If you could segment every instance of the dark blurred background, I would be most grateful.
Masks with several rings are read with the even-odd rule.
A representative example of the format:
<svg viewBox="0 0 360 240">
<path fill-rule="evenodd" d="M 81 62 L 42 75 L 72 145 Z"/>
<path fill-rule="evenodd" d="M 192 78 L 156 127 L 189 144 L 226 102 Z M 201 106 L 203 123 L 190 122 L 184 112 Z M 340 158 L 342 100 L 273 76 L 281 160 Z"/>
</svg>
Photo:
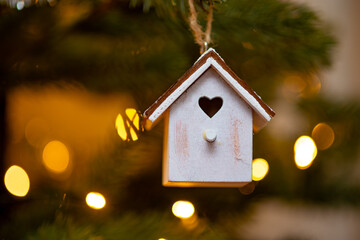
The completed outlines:
<svg viewBox="0 0 360 240">
<path fill-rule="evenodd" d="M 359 2 L 354 0 L 283 1 L 263 0 L 214 1 L 214 14 L 211 44 L 236 74 L 250 85 L 277 114 L 266 127 L 254 136 L 254 181 L 243 188 L 166 188 L 161 186 L 161 177 L 163 126 L 162 122 L 150 131 L 143 131 L 138 123 L 142 112 L 148 107 L 194 63 L 200 55 L 188 25 L 188 0 L 159 1 L 155 0 L 0 0 L 0 159 L 2 179 L 0 193 L 0 239 L 87 239 L 96 240 L 119 239 L 288 239 L 360 239 L 360 152 L 359 61 Z M 210 2 L 203 0 L 195 2 L 201 25 L 205 25 Z M 187 201 L 173 206 L 179 200 Z"/>
</svg>

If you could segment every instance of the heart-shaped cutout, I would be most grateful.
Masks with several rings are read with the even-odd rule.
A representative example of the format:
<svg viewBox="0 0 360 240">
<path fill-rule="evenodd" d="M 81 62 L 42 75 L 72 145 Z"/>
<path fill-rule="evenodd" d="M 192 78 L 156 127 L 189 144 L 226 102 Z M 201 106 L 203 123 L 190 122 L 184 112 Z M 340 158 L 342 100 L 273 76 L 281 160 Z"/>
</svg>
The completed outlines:
<svg viewBox="0 0 360 240">
<path fill-rule="evenodd" d="M 210 99 L 209 98 L 204 96 L 204 97 L 199 98 L 199 100 L 198 102 L 201 109 L 211 118 L 220 110 L 223 104 L 223 102 L 222 98 L 218 97 L 217 97 Z"/>
</svg>

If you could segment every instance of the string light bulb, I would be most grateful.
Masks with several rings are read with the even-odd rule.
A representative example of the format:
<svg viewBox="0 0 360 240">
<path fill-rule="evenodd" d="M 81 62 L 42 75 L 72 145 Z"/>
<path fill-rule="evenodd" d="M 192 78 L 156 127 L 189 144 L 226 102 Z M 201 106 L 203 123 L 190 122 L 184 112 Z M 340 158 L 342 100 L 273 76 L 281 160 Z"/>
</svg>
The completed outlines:
<svg viewBox="0 0 360 240">
<path fill-rule="evenodd" d="M 300 136 L 296 141 L 294 145 L 294 157 L 296 165 L 299 169 L 306 169 L 311 166 L 311 165 L 317 154 L 317 149 L 316 145 L 314 141 L 311 137 L 307 136 Z"/>
<path fill-rule="evenodd" d="M 320 150 L 324 150 L 329 148 L 333 143 L 335 139 L 335 135 L 334 131 L 328 124 L 324 123 L 318 123 L 314 128 L 312 132 L 312 137 L 315 142 L 318 149 Z"/>
<path fill-rule="evenodd" d="M 19 166 L 15 165 L 12 165 L 6 172 L 4 178 L 4 183 L 7 190 L 13 195 L 19 197 L 25 197 L 27 194 L 30 188 L 30 181 L 28 175 L 24 169 Z"/>
<path fill-rule="evenodd" d="M 106 203 L 105 197 L 100 193 L 96 192 L 91 192 L 87 194 L 86 198 L 86 202 L 88 206 L 94 209 L 101 209 L 105 207 Z"/>
<path fill-rule="evenodd" d="M 252 164 L 253 174 L 252 179 L 255 181 L 259 181 L 263 179 L 267 174 L 269 170 L 269 166 L 268 162 L 265 159 L 259 158 L 255 159 L 254 159 Z"/>
<path fill-rule="evenodd" d="M 69 156 L 69 152 L 65 144 L 59 141 L 55 140 L 50 142 L 45 146 L 45 147 L 43 151 L 43 164 L 45 165 L 46 169 L 53 173 L 59 174 L 65 172 L 67 169 L 69 165 L 70 158 Z"/>
<path fill-rule="evenodd" d="M 175 216 L 182 219 L 187 219 L 193 216 L 195 209 L 192 203 L 188 201 L 184 201 L 180 200 L 180 201 L 175 202 L 172 207 L 172 211 Z"/>
<path fill-rule="evenodd" d="M 141 119 L 141 115 L 136 109 L 132 108 L 128 108 L 126 109 L 125 110 L 125 114 L 118 114 L 115 121 L 115 125 L 118 134 L 123 141 L 137 141 L 138 139 L 138 133 L 142 131 L 143 131 L 143 129 L 140 123 Z"/>
</svg>

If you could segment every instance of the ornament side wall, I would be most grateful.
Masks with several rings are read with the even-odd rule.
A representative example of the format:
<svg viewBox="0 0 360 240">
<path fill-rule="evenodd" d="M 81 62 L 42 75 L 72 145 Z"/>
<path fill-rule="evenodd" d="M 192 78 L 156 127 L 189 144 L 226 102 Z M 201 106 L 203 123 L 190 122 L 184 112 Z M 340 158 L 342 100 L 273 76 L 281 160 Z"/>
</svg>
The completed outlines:
<svg viewBox="0 0 360 240">
<path fill-rule="evenodd" d="M 165 129 L 163 173 L 163 186 L 215 186 L 220 187 L 225 186 L 240 186 L 252 181 L 252 149 L 253 121 L 252 110 L 226 82 L 221 77 L 214 69 L 210 68 L 175 101 L 166 114 L 165 119 Z M 216 113 L 210 118 L 200 106 L 198 100 L 205 96 L 207 102 L 213 103 L 221 98 L 222 104 Z"/>
</svg>

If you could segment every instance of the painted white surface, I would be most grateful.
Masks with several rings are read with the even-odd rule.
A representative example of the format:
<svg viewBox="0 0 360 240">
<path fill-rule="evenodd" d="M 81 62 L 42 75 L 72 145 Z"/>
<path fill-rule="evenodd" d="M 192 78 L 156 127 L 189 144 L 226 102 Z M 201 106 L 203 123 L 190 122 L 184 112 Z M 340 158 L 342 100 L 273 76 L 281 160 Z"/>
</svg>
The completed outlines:
<svg viewBox="0 0 360 240">
<path fill-rule="evenodd" d="M 183 94 L 194 82 L 197 79 L 210 67 L 211 63 L 210 58 L 209 58 L 204 65 L 203 65 L 189 77 L 187 81 L 186 81 L 181 85 L 163 102 L 160 105 L 148 118 L 151 122 L 155 122 L 157 119 L 159 117 Z"/>
<path fill-rule="evenodd" d="M 209 52 L 213 51 L 214 52 L 225 62 L 223 58 L 221 58 L 221 56 L 217 53 L 215 49 L 211 48 L 210 48 L 202 54 L 196 61 L 194 64 L 195 64 L 201 59 Z"/>
<path fill-rule="evenodd" d="M 212 57 L 211 59 L 210 57 L 212 66 L 218 71 L 221 75 L 234 89 L 257 113 L 260 116 L 265 119 L 263 120 L 269 121 L 271 120 L 271 116 L 267 113 L 257 100 L 246 90 L 226 71 L 222 68 L 220 64 L 218 64 Z"/>
<path fill-rule="evenodd" d="M 164 131 L 169 135 L 165 137 L 164 152 L 164 183 L 166 184 L 167 176 L 169 181 L 180 182 L 208 182 L 221 183 L 225 186 L 227 182 L 231 183 L 236 182 L 250 182 L 252 178 L 252 110 L 220 76 L 215 70 L 209 68 L 198 80 L 173 103 L 169 111 L 169 116 L 168 129 Z M 198 104 L 199 98 L 205 96 L 209 98 L 220 97 L 223 99 L 223 104 L 219 111 L 211 118 L 205 114 Z M 210 143 L 204 140 L 203 132 L 208 129 L 213 129 L 217 134 L 215 142 Z"/>
<path fill-rule="evenodd" d="M 180 97 L 201 75 L 211 67 L 213 67 L 223 78 L 235 91 L 243 100 L 247 102 L 254 111 L 254 130 L 257 131 L 264 127 L 267 123 L 267 122 L 271 120 L 271 116 L 265 111 L 257 100 L 245 89 L 214 59 L 211 56 L 200 68 L 191 75 L 188 79 L 166 98 L 166 100 L 160 104 L 160 106 L 147 118 L 153 123 Z M 209 51 L 213 51 L 216 53 L 214 49 L 209 49 L 206 53 Z"/>
</svg>

